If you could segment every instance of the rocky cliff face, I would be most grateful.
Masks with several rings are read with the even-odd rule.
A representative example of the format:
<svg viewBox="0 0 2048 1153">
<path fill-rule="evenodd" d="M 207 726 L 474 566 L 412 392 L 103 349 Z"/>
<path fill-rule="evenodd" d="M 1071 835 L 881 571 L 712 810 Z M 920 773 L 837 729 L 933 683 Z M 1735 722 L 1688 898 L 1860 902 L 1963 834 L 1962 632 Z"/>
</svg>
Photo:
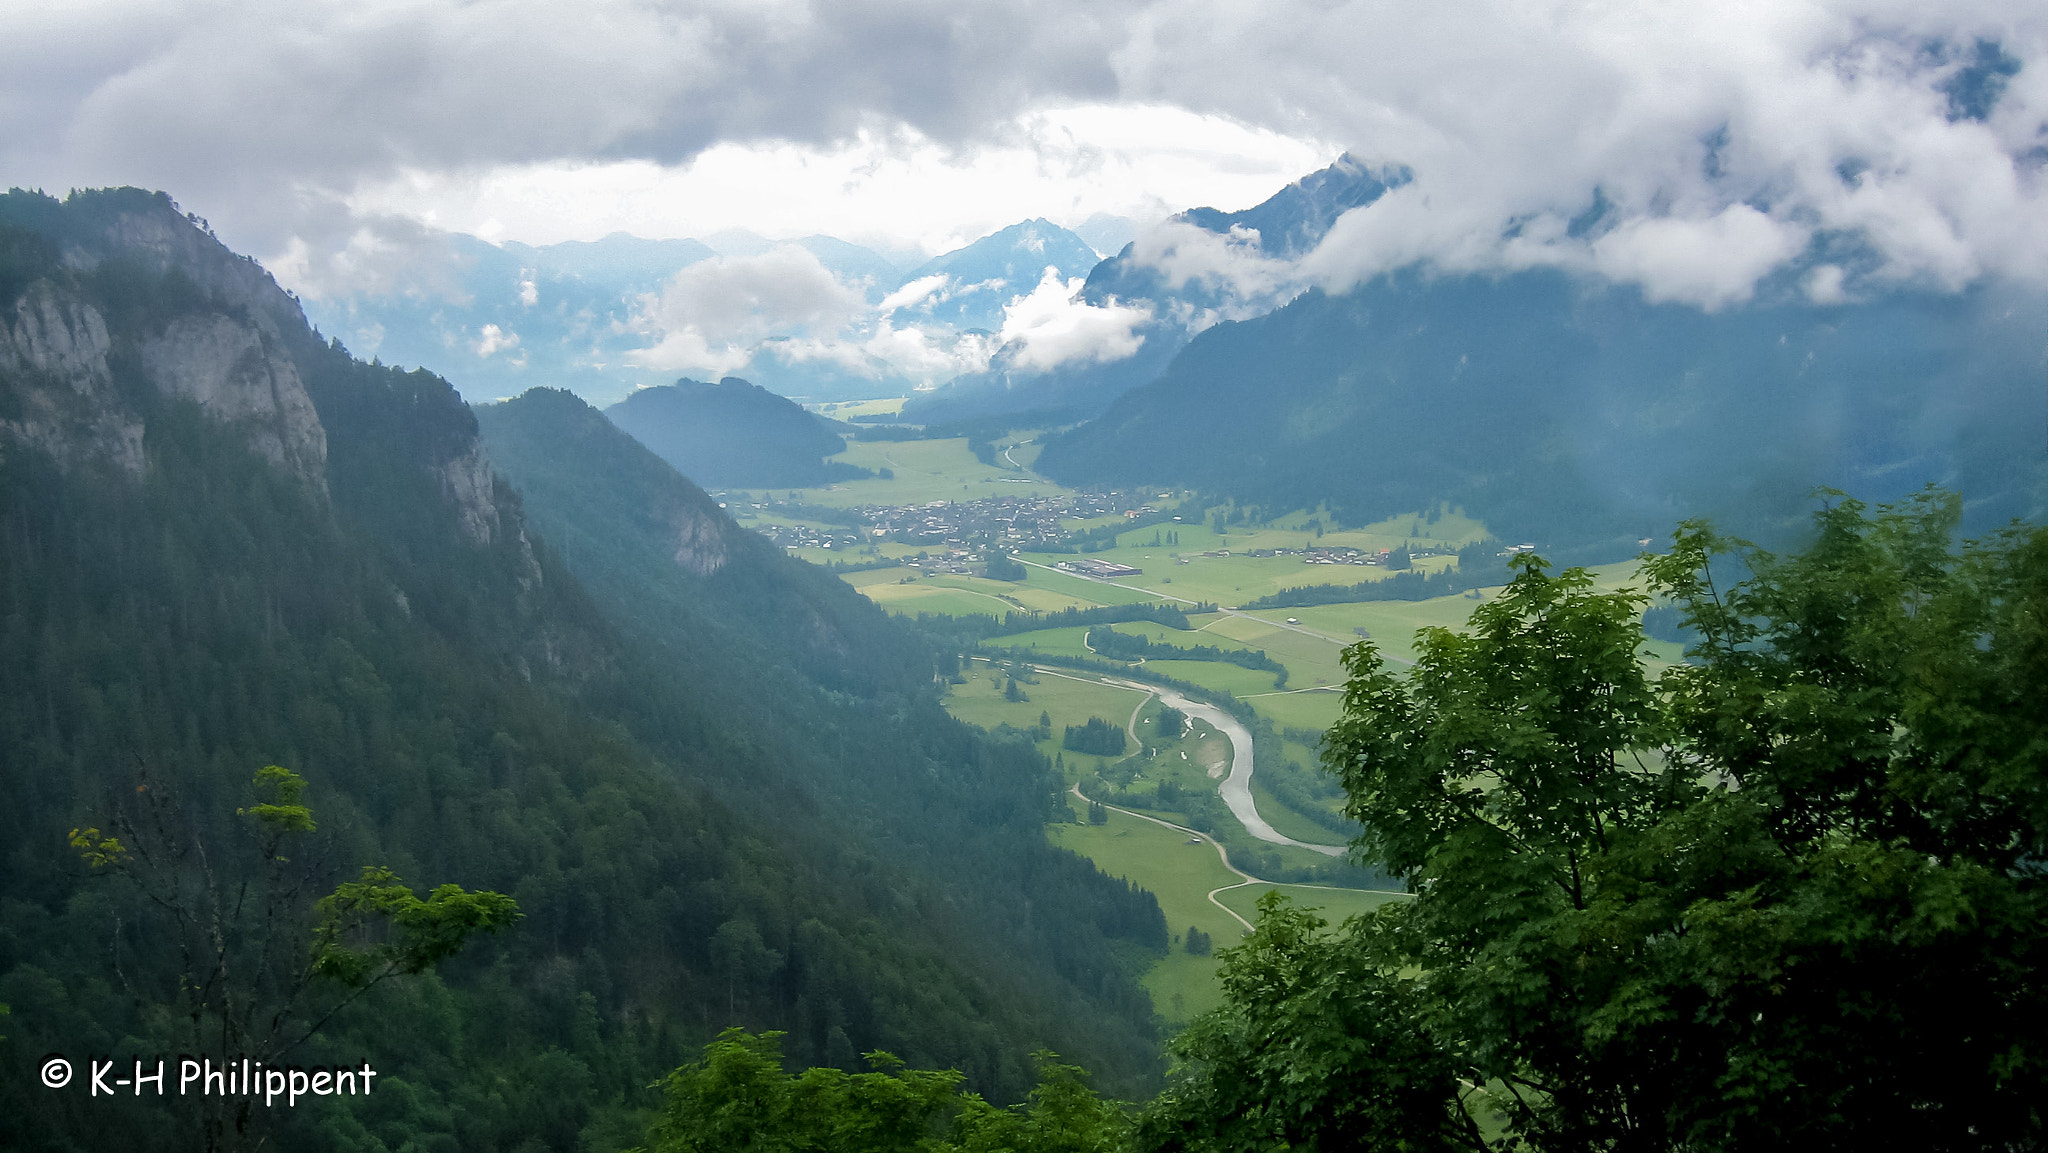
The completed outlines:
<svg viewBox="0 0 2048 1153">
<path fill-rule="evenodd" d="M 137 477 L 146 469 L 144 398 L 115 385 L 124 371 L 161 397 L 194 402 L 212 418 L 241 432 L 254 452 L 318 490 L 325 490 L 326 436 L 291 354 L 292 339 L 308 337 L 297 303 L 254 263 L 233 255 L 163 197 L 124 191 L 75 196 L 64 205 L 26 193 L 9 194 L 0 223 L 10 235 L 7 272 L 22 286 L 0 308 L 0 370 L 12 402 L 0 424 L 0 436 L 46 451 L 66 468 L 97 460 Z"/>
<path fill-rule="evenodd" d="M 180 318 L 140 344 L 140 359 L 147 379 L 167 396 L 197 402 L 213 419 L 241 430 L 251 448 L 273 464 L 323 488 L 327 437 L 294 363 L 285 355 L 276 336 L 266 336 L 261 325 L 238 321 L 222 313 Z"/>
<path fill-rule="evenodd" d="M 146 403 L 117 377 L 168 400 L 193 402 L 212 419 L 237 431 L 256 454 L 324 494 L 327 486 L 328 433 L 306 385 L 303 357 L 321 351 L 296 300 L 254 261 L 234 254 L 163 195 L 126 189 L 74 195 L 62 204 L 39 194 L 15 192 L 0 198 L 0 440 L 47 453 L 66 469 L 97 461 L 139 478 L 146 470 Z M 492 470 L 473 434 L 454 444 L 436 444 L 421 465 L 434 473 L 464 535 L 479 546 L 524 531 L 499 507 Z"/>
<path fill-rule="evenodd" d="M 0 439 L 48 453 L 67 469 L 91 460 L 104 461 L 132 476 L 143 470 L 143 424 L 138 416 L 122 410 L 113 400 L 108 359 L 111 343 L 106 321 L 98 311 L 43 281 L 30 286 L 0 317 L 0 378 L 12 383 L 5 410 L 0 410 Z"/>
</svg>

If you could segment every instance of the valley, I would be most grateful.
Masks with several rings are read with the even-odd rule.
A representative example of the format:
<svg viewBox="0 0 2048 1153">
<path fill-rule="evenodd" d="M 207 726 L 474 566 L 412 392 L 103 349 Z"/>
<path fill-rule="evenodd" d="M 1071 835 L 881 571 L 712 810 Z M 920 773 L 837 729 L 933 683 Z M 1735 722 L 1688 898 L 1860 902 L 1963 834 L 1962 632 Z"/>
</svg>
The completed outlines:
<svg viewBox="0 0 2048 1153">
<path fill-rule="evenodd" d="M 1215 959 L 1184 948 L 1190 927 L 1225 945 L 1246 930 L 1256 897 L 1273 888 L 1335 920 L 1402 897 L 1397 884 L 1354 867 L 1311 872 L 1343 851 L 1349 826 L 1337 809 L 1341 796 L 1319 769 L 1316 741 L 1340 712 L 1344 647 L 1369 637 L 1395 666 L 1413 663 L 1416 629 L 1463 626 L 1472 609 L 1499 591 L 1497 584 L 1426 599 L 1349 600 L 1295 607 L 1240 609 L 1235 606 L 1309 587 L 1383 581 L 1400 572 L 1452 576 L 1464 551 L 1491 539 L 1487 526 L 1450 508 L 1396 516 L 1358 528 L 1339 528 L 1325 509 L 1275 514 L 1204 503 L 1195 493 L 1142 485 L 1112 492 L 1071 489 L 1028 470 L 1041 429 L 987 436 L 850 442 L 838 461 L 890 474 L 808 488 L 718 492 L 734 519 L 838 576 L 882 608 L 943 636 L 958 618 L 987 618 L 966 640 L 962 674 L 944 695 L 948 712 L 987 731 L 1023 734 L 1059 769 L 1073 805 L 1073 821 L 1048 826 L 1049 838 L 1157 895 L 1176 945 L 1145 968 L 1144 984 L 1167 1021 L 1181 1023 L 1216 1003 Z M 1065 749 L 1060 734 L 1095 717 L 1124 728 L 1130 752 L 1101 757 Z M 1063 626 L 1045 615 L 1150 605 L 1182 612 L 1186 628 L 1144 619 Z M 1146 736 L 1163 706 L 1189 717 L 1190 736 L 1163 742 Z M 1635 561 L 1593 566 L 1598 588 L 1617 588 L 1638 580 Z M 1146 648 L 1121 660 L 1090 642 L 1104 628 Z M 1678 660 L 1680 645 L 1651 640 L 1643 658 L 1654 669 Z M 849 411 L 887 411 L 890 402 L 848 403 Z"/>
</svg>

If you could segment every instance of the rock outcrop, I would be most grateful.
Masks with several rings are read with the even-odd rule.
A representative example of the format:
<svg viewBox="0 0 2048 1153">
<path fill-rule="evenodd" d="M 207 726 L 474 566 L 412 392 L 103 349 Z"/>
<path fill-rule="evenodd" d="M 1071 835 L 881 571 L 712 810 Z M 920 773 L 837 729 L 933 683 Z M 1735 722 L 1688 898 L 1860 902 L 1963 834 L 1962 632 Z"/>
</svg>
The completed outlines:
<svg viewBox="0 0 2048 1153">
<path fill-rule="evenodd" d="M 238 321 L 223 313 L 180 318 L 140 344 L 141 361 L 148 379 L 165 395 L 195 402 L 214 419 L 242 431 L 252 449 L 268 461 L 323 488 L 327 437 L 298 371 L 273 335 L 267 339 L 260 326 Z"/>
<path fill-rule="evenodd" d="M 0 318 L 0 379 L 12 381 L 11 403 L 0 417 L 0 438 L 49 453 L 61 467 L 72 468 L 90 461 L 103 461 L 135 477 L 143 472 L 143 422 L 114 402 L 108 361 L 111 340 L 104 317 L 96 309 L 64 294 L 45 281 L 30 286 Z"/>
</svg>

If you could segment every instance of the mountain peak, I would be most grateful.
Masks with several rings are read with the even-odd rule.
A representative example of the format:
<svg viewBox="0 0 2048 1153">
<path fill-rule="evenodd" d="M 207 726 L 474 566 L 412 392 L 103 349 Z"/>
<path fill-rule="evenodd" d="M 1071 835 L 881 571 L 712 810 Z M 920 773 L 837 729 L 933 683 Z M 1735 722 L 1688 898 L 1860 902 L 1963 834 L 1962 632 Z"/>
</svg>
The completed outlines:
<svg viewBox="0 0 2048 1153">
<path fill-rule="evenodd" d="M 1222 235 L 1239 226 L 1259 233 L 1261 249 L 1270 257 L 1293 259 L 1313 249 L 1345 211 L 1371 203 L 1413 177 L 1404 166 L 1372 168 L 1346 152 L 1330 165 L 1291 183 L 1255 207 L 1228 213 L 1204 206 L 1181 213 L 1175 219 Z"/>
</svg>

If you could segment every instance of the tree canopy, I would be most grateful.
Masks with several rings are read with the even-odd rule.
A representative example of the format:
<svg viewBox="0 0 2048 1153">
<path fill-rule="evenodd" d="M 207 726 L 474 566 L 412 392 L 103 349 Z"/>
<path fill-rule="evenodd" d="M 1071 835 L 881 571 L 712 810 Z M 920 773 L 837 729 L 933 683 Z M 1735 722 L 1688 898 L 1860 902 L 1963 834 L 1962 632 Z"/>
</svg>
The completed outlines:
<svg viewBox="0 0 2048 1153">
<path fill-rule="evenodd" d="M 1369 642 L 1351 647 L 1344 715 L 1325 743 L 1325 764 L 1344 781 L 1364 858 L 1406 879 L 1413 897 L 1335 928 L 1269 897 L 1257 931 L 1224 960 L 1225 1005 L 1177 1040 L 1178 1072 L 1143 1120 L 1139 1144 L 1149 1148 L 1591 1149 L 1900 1147 L 1939 1149 L 2040 1147 L 2048 1098 L 2048 935 L 2042 867 L 2048 823 L 2048 530 L 2020 526 L 1955 547 L 1959 500 L 1935 491 L 1877 511 L 1831 493 L 1804 552 L 1782 557 L 1688 522 L 1667 554 L 1645 560 L 1646 591 L 1599 591 L 1588 574 L 1518 557 L 1510 586 L 1474 613 L 1469 631 L 1425 630 L 1412 673 L 1392 674 Z M 1700 638 L 1683 663 L 1652 679 L 1641 660 L 1641 613 L 1651 594 L 1673 603 Z"/>
</svg>

